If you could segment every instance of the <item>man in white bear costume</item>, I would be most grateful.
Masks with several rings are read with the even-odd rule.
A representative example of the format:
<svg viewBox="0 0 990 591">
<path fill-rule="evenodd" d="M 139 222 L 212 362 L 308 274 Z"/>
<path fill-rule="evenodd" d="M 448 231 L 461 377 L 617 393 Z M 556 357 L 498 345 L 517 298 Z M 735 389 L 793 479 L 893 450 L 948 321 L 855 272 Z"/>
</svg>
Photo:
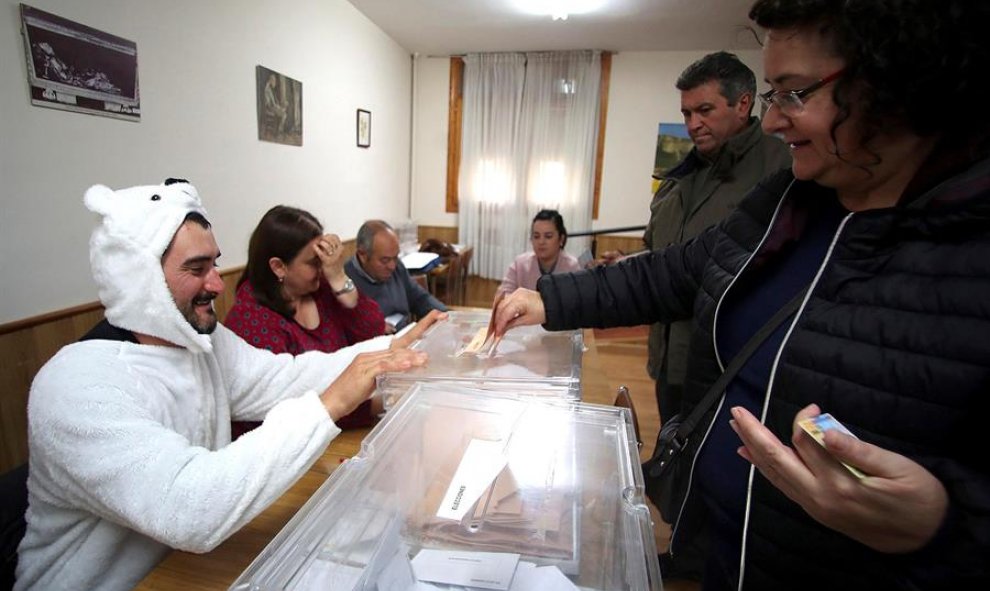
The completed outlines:
<svg viewBox="0 0 990 591">
<path fill-rule="evenodd" d="M 333 421 L 350 412 L 371 394 L 375 375 L 423 364 L 426 356 L 403 348 L 438 318 L 434 314 L 399 341 L 383 336 L 331 354 L 275 355 L 248 345 L 217 322 L 211 301 L 224 289 L 215 265 L 219 252 L 194 186 L 171 178 L 165 184 L 114 191 L 94 185 L 85 195 L 85 205 L 103 218 L 90 240 L 91 263 L 107 319 L 80 342 L 65 347 L 43 367 L 32 384 L 28 406 L 30 458 L 28 528 L 19 550 L 16 590 L 130 590 L 173 548 L 194 552 L 208 552 L 264 509 L 301 476 L 340 431 Z M 264 421 L 260 428 L 230 443 L 230 419 Z"/>
</svg>

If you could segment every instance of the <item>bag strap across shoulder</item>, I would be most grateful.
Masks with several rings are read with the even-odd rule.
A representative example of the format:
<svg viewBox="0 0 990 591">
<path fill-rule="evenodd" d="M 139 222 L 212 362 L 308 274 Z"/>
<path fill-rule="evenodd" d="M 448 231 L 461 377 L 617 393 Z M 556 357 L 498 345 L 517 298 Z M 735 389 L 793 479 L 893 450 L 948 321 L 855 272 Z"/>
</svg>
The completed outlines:
<svg viewBox="0 0 990 591">
<path fill-rule="evenodd" d="M 782 307 L 752 336 L 735 356 L 722 374 L 710 388 L 702 399 L 685 419 L 678 426 L 673 443 L 679 447 L 683 446 L 689 436 L 701 419 L 721 396 L 731 381 L 760 345 L 789 317 L 799 308 L 808 290 L 808 286 L 798 293 Z"/>
</svg>

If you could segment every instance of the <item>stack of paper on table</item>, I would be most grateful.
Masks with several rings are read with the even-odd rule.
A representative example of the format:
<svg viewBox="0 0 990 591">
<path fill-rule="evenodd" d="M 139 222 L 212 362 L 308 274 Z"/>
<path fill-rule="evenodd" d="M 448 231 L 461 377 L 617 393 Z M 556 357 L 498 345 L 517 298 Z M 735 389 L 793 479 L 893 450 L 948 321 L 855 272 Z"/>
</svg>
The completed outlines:
<svg viewBox="0 0 990 591">
<path fill-rule="evenodd" d="M 441 261 L 439 255 L 435 253 L 425 252 L 412 252 L 401 257 L 402 264 L 411 272 L 416 272 L 425 273 L 439 265 Z"/>
</svg>

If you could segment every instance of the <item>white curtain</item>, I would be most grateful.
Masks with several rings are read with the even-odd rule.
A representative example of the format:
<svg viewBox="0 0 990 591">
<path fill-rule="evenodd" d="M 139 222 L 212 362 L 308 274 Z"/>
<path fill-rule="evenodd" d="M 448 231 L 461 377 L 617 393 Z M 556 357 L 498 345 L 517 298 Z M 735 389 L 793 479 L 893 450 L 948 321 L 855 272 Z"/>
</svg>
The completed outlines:
<svg viewBox="0 0 990 591">
<path fill-rule="evenodd" d="M 559 210 L 569 231 L 589 230 L 591 226 L 595 145 L 597 140 L 600 76 L 600 51 L 522 53 L 518 54 L 471 54 L 465 57 L 463 104 L 461 170 L 459 181 L 459 240 L 476 247 L 471 272 L 492 279 L 501 279 L 515 256 L 529 249 L 530 222 L 537 211 L 546 208 Z M 587 248 L 589 239 L 570 239 L 566 249 L 577 256 Z"/>
</svg>

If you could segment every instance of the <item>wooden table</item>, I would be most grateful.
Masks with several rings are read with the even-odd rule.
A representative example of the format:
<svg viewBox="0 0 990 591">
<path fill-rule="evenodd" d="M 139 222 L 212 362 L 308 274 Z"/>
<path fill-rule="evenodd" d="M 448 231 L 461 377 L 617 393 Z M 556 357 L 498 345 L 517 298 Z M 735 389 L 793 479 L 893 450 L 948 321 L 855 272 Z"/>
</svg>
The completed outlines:
<svg viewBox="0 0 990 591">
<path fill-rule="evenodd" d="M 338 466 L 359 452 L 361 442 L 370 430 L 366 428 L 346 431 L 333 440 L 323 455 L 305 475 L 267 509 L 211 552 L 204 554 L 194 554 L 175 550 L 134 588 L 146 591 L 217 591 L 226 590 Z M 615 384 L 611 384 L 598 357 L 592 330 L 585 330 L 586 351 L 582 365 L 583 401 L 611 405 L 615 394 Z"/>
</svg>

